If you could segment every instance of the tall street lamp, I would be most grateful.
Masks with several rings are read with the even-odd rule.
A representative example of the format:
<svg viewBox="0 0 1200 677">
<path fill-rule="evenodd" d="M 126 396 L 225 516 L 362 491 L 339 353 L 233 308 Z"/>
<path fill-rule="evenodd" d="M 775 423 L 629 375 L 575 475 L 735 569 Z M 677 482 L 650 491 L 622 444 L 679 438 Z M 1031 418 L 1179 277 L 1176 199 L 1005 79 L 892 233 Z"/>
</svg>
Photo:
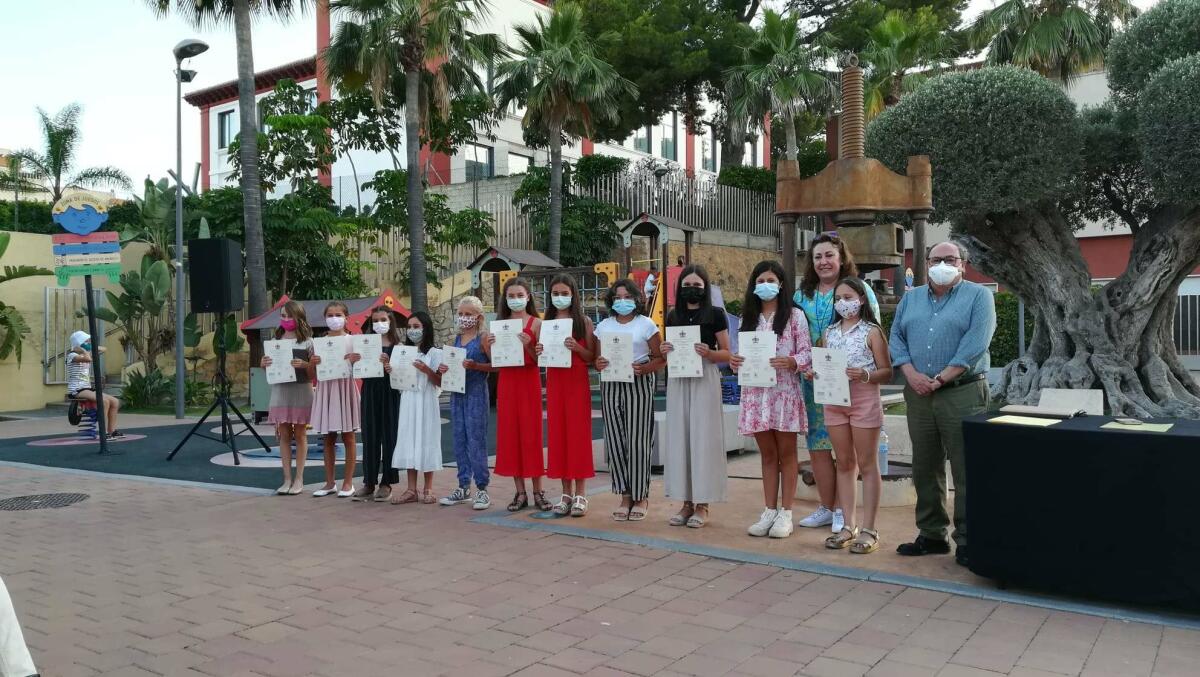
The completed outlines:
<svg viewBox="0 0 1200 677">
<path fill-rule="evenodd" d="M 185 393 L 184 328 L 184 278 L 182 260 L 183 256 L 182 155 L 182 83 L 193 81 L 197 71 L 182 69 L 182 61 L 206 52 L 210 48 L 205 42 L 195 39 L 185 39 L 177 44 L 172 50 L 177 65 L 175 70 L 177 89 L 177 144 L 176 188 L 175 201 L 175 251 L 174 264 L 176 276 L 176 294 L 175 343 L 176 377 L 175 415 L 178 420 L 185 417 Z"/>
</svg>

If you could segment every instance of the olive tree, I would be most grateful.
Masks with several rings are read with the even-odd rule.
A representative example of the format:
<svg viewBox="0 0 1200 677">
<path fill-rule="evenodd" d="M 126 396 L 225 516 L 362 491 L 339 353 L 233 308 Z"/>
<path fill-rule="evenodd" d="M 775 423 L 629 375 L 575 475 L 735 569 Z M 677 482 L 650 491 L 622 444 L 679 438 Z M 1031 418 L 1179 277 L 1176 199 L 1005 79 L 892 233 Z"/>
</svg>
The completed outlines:
<svg viewBox="0 0 1200 677">
<path fill-rule="evenodd" d="M 1032 311 L 1036 326 L 1027 353 L 1007 366 L 995 396 L 1010 403 L 1036 403 L 1042 388 L 1103 388 L 1113 414 L 1143 417 L 1200 417 L 1200 389 L 1179 359 L 1172 339 L 1178 286 L 1200 263 L 1200 111 L 1193 98 L 1200 88 L 1200 0 L 1166 0 L 1134 22 L 1111 46 L 1108 62 L 1121 118 L 1077 111 L 1058 86 L 1033 72 L 1006 66 L 938 76 L 877 118 L 868 129 L 868 154 L 901 169 L 908 155 L 929 154 L 933 165 L 934 207 L 971 249 L 974 265 L 1016 292 Z M 1088 210 L 1079 205 L 1106 208 L 1131 228 L 1133 243 L 1125 272 L 1104 287 L 1095 286 L 1074 234 Z M 1124 154 L 1135 143 L 1134 159 L 1107 157 L 1086 144 L 1098 133 L 1119 134 L 1116 119 L 1128 120 L 1127 144 L 1112 144 Z M 1151 188 L 1148 200 L 1145 191 L 1104 190 L 1141 181 Z M 1159 29 L 1166 24 L 1192 26 L 1184 30 Z"/>
</svg>

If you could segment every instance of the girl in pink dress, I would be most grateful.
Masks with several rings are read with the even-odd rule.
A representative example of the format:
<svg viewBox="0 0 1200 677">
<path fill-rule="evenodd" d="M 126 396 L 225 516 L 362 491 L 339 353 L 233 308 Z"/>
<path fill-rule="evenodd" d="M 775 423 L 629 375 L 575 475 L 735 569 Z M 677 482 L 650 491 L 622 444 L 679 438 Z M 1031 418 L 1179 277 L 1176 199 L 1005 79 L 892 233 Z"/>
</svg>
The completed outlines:
<svg viewBox="0 0 1200 677">
<path fill-rule="evenodd" d="M 353 377 L 317 382 L 312 408 L 311 424 L 315 432 L 324 438 L 324 455 L 325 485 L 312 494 L 318 498 L 336 493 L 340 497 L 351 497 L 354 493 L 353 481 L 356 458 L 356 434 L 360 429 L 360 394 Z M 347 307 L 339 302 L 330 302 L 324 310 L 325 323 L 329 330 L 326 335 L 330 337 L 348 335 L 345 330 L 348 313 Z M 336 486 L 336 452 L 335 447 L 339 433 L 345 449 L 344 474 L 341 489 Z M 346 360 L 352 363 L 358 361 L 360 355 L 351 352 L 347 343 Z M 321 358 L 314 354 L 310 362 L 314 368 L 320 364 Z"/>
<path fill-rule="evenodd" d="M 807 427 L 803 394 L 798 374 L 811 366 L 811 342 L 806 318 L 802 311 L 791 306 L 792 285 L 778 261 L 764 261 L 756 265 L 750 277 L 743 305 L 742 331 L 773 331 L 777 338 L 776 356 L 769 363 L 777 370 L 775 387 L 745 387 L 741 388 L 740 434 L 755 437 L 761 456 L 765 508 L 758 521 L 749 528 L 750 535 L 782 538 L 792 534 L 792 508 L 798 476 L 797 434 L 805 432 Z M 735 372 L 743 365 L 744 359 L 740 354 L 732 356 L 730 364 Z"/>
</svg>

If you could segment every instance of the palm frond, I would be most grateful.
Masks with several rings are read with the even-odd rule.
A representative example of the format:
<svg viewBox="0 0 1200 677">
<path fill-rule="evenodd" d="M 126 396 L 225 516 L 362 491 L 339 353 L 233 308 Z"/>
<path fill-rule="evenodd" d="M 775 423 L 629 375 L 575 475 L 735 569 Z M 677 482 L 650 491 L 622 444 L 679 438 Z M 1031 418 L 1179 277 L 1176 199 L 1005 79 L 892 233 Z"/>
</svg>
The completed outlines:
<svg viewBox="0 0 1200 677">
<path fill-rule="evenodd" d="M 105 166 L 107 167 L 95 167 L 82 170 L 73 176 L 65 183 L 64 188 L 77 187 L 82 188 L 98 186 L 128 189 L 132 188 L 132 183 L 127 175 L 117 167 Z"/>
</svg>

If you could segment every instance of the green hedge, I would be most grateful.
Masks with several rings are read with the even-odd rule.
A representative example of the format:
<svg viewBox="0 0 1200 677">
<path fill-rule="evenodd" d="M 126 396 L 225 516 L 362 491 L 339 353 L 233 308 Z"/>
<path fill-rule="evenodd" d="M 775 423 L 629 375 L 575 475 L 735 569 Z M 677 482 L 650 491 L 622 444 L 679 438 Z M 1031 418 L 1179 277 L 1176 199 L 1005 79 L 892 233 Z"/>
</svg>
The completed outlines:
<svg viewBox="0 0 1200 677">
<path fill-rule="evenodd" d="M 997 317 L 997 327 L 989 348 L 991 365 L 996 368 L 1003 367 L 1017 358 L 1019 354 L 1018 313 L 1018 299 L 1013 293 L 1001 292 L 994 295 Z M 894 313 L 890 311 L 884 311 L 881 320 L 886 333 L 890 336 Z M 1034 326 L 1032 313 L 1026 311 L 1026 345 L 1031 340 Z"/>
<path fill-rule="evenodd" d="M 19 208 L 17 212 L 18 222 L 14 224 L 12 201 L 0 199 L 0 230 L 44 234 L 56 234 L 63 230 L 51 220 L 51 203 L 20 200 L 18 204 Z M 119 230 L 125 224 L 141 217 L 136 204 L 132 202 L 112 206 L 109 210 L 109 219 L 100 230 Z"/>
<path fill-rule="evenodd" d="M 721 169 L 718 179 L 718 184 L 760 192 L 774 194 L 776 187 L 776 175 L 774 171 L 762 168 L 745 166 L 731 166 Z"/>
</svg>

